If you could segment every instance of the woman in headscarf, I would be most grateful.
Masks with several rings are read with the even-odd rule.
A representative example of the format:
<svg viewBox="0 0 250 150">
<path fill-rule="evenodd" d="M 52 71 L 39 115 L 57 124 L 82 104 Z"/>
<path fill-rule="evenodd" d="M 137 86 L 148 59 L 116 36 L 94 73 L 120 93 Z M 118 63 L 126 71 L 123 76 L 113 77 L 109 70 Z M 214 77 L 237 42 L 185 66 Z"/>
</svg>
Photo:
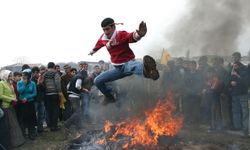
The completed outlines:
<svg viewBox="0 0 250 150">
<path fill-rule="evenodd" d="M 17 90 L 19 94 L 18 100 L 20 105 L 21 116 L 20 123 L 23 132 L 25 132 L 26 127 L 28 130 L 28 135 L 29 139 L 34 140 L 35 138 L 35 132 L 36 118 L 36 114 L 34 104 L 35 96 L 37 95 L 37 91 L 35 82 L 33 81 L 31 81 L 31 70 L 29 69 L 25 69 L 27 70 L 23 70 L 22 75 L 22 80 L 18 81 L 17 84 Z"/>
<path fill-rule="evenodd" d="M 4 116 L 0 121 L 1 126 L 0 131 L 1 129 L 0 139 L 0 143 L 6 147 L 8 150 L 8 147 L 16 147 L 22 145 L 25 141 L 19 125 L 17 121 L 16 115 L 12 104 L 17 102 L 16 97 L 13 87 L 11 83 L 12 79 L 12 72 L 8 70 L 3 70 L 1 71 L 0 72 L 0 80 L 1 78 L 0 85 L 0 91 L 1 107 L 4 112 Z M 4 134 L 1 133 L 3 132 Z"/>
</svg>

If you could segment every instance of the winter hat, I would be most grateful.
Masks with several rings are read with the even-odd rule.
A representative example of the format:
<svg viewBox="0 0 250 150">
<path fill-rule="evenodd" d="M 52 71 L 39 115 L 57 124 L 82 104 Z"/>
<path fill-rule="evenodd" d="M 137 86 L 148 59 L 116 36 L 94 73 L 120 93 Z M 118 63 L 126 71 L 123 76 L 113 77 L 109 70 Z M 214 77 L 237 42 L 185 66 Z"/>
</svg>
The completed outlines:
<svg viewBox="0 0 250 150">
<path fill-rule="evenodd" d="M 81 61 L 77 63 L 80 65 L 88 65 L 88 63 L 84 61 Z"/>
<path fill-rule="evenodd" d="M 68 64 L 67 64 L 63 66 L 64 69 L 67 70 L 65 69 L 70 69 L 72 67 Z"/>
<path fill-rule="evenodd" d="M 32 69 L 26 69 L 22 71 L 23 75 L 27 76 L 30 80 L 32 72 L 31 70 Z"/>
<path fill-rule="evenodd" d="M 11 71 L 9 70 L 1 70 L 0 73 L 0 79 L 4 81 L 7 81 L 9 76 L 11 73 Z"/>
</svg>

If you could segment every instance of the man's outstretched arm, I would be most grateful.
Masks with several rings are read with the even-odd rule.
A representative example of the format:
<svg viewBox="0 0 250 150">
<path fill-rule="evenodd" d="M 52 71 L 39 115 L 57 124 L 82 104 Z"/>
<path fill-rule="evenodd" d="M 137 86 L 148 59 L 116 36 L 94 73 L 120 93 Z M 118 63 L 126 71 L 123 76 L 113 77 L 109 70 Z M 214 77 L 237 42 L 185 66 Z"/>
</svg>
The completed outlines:
<svg viewBox="0 0 250 150">
<path fill-rule="evenodd" d="M 104 46 L 103 42 L 102 41 L 100 37 L 96 44 L 94 48 L 93 47 L 92 51 L 90 51 L 88 55 L 92 55 L 91 56 Z"/>
<path fill-rule="evenodd" d="M 145 22 L 143 20 L 139 25 L 139 29 L 135 30 L 137 31 L 133 33 L 133 38 L 135 41 L 139 41 L 140 39 L 146 35 L 147 31 L 147 27 Z"/>
</svg>

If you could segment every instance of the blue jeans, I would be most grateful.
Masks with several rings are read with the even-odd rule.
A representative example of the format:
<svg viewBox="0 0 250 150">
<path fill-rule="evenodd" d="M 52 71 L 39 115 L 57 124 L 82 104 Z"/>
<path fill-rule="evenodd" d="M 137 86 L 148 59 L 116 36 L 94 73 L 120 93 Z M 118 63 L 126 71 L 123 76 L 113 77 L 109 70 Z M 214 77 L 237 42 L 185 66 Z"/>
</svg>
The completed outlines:
<svg viewBox="0 0 250 150">
<path fill-rule="evenodd" d="M 45 120 L 46 116 L 45 112 L 45 108 L 44 101 L 36 101 L 34 102 L 36 113 L 37 111 L 37 129 L 38 131 L 42 131 L 43 129 L 43 124 Z"/>
<path fill-rule="evenodd" d="M 89 117 L 89 113 L 90 101 L 90 93 L 84 92 L 81 93 L 82 108 L 83 115 L 84 119 L 85 117 Z"/>
<path fill-rule="evenodd" d="M 105 95 L 109 95 L 112 91 L 112 89 L 107 86 L 106 83 L 109 82 L 114 81 L 118 79 L 125 78 L 123 77 L 129 76 L 135 74 L 141 76 L 143 75 L 143 63 L 138 61 L 132 60 L 122 65 L 116 66 L 112 69 L 104 72 L 100 74 L 100 75 L 95 78 L 94 82 L 98 89 Z"/>
<path fill-rule="evenodd" d="M 232 96 L 232 105 L 233 121 L 234 127 L 237 129 L 242 129 L 243 131 L 247 131 L 248 129 L 248 121 L 249 117 L 248 119 L 249 114 L 248 109 L 248 96 L 246 95 L 241 95 L 239 96 Z"/>
</svg>

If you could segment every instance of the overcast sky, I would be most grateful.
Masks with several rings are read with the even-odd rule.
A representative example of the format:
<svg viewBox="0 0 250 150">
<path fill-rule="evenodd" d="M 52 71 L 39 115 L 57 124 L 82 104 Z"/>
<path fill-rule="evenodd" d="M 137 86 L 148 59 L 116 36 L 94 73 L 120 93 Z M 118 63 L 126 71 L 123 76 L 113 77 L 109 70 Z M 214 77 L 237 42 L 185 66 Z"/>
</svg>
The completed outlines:
<svg viewBox="0 0 250 150">
<path fill-rule="evenodd" d="M 105 48 L 102 49 L 92 57 L 87 55 L 91 50 L 100 36 L 103 32 L 99 23 L 106 17 L 112 17 L 115 21 L 125 23 L 116 27 L 119 30 L 133 31 L 138 28 L 139 23 L 143 20 L 148 24 L 148 32 L 145 38 L 139 42 L 131 45 L 137 57 L 141 57 L 148 52 L 147 47 L 154 41 L 160 40 L 163 27 L 170 25 L 185 9 L 185 3 L 181 0 L 162 0 L 156 1 L 148 0 L 128 0 L 124 1 L 110 0 L 91 0 L 87 1 L 83 0 L 45 0 L 41 1 L 33 0 L 6 0 L 0 2 L 0 49 L 1 51 L 0 66 L 13 63 L 24 60 L 30 63 L 46 63 L 50 61 L 59 62 L 79 61 L 82 60 L 97 61 L 101 59 L 105 60 L 109 60 L 110 58 Z"/>
<path fill-rule="evenodd" d="M 154 56 L 159 57 L 161 51 L 164 47 L 160 44 L 166 45 L 165 32 L 174 28 L 174 23 L 182 17 L 188 10 L 188 6 L 187 1 L 181 0 L 128 0 L 124 1 L 114 0 L 64 0 L 2 0 L 0 3 L 0 49 L 1 53 L 0 62 L 0 66 L 11 64 L 22 61 L 26 63 L 41 63 L 46 64 L 50 61 L 59 62 L 77 62 L 81 60 L 96 61 L 103 60 L 108 61 L 110 58 L 105 48 L 102 49 L 92 56 L 88 56 L 89 51 L 93 48 L 98 39 L 103 32 L 100 26 L 100 22 L 107 17 L 112 17 L 118 23 L 125 23 L 116 27 L 119 30 L 135 31 L 142 20 L 146 22 L 148 27 L 148 34 L 139 42 L 131 45 L 137 58 L 139 58 L 146 54 L 154 54 Z M 250 40 L 247 35 L 243 40 Z M 152 47 L 152 45 L 157 45 L 157 47 Z"/>
</svg>

